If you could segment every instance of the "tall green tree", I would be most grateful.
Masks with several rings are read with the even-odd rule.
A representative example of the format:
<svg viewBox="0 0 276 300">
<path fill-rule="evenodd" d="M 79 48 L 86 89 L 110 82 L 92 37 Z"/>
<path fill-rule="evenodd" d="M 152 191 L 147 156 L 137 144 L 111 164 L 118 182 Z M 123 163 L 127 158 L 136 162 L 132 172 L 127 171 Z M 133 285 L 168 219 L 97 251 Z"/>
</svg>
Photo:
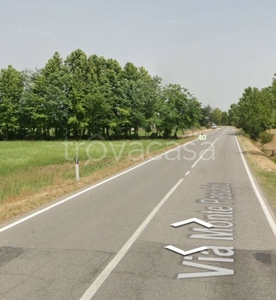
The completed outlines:
<svg viewBox="0 0 276 300">
<path fill-rule="evenodd" d="M 33 75 L 33 83 L 29 92 L 25 96 L 26 100 L 25 104 L 26 104 L 25 112 L 29 113 L 31 120 L 31 131 L 33 135 L 40 136 L 44 136 L 47 131 L 47 125 L 49 118 L 46 108 L 46 100 L 45 98 L 47 90 L 47 80 L 40 70 Z"/>
<path fill-rule="evenodd" d="M 160 126 L 160 120 L 158 111 L 159 109 L 158 104 L 159 106 L 159 101 L 161 94 L 161 84 L 162 80 L 161 77 L 157 76 L 152 76 L 154 77 L 147 77 L 148 80 L 145 81 L 145 90 L 146 88 L 145 94 L 144 111 L 145 121 L 143 127 L 147 133 L 151 132 L 153 128 L 155 129 Z"/>
<path fill-rule="evenodd" d="M 245 89 L 243 94 L 238 103 L 238 111 L 239 125 L 249 134 L 252 139 L 257 139 L 260 133 L 269 129 L 273 125 L 275 116 L 273 110 L 274 100 L 272 92 L 270 87 L 261 90 L 254 88 L 249 87 Z"/>
<path fill-rule="evenodd" d="M 228 111 L 228 124 L 232 126 L 240 127 L 239 123 L 238 112 L 238 108 L 237 104 L 234 103 L 230 105 L 230 109 Z"/>
<path fill-rule="evenodd" d="M 213 113 L 213 109 L 209 104 L 202 107 L 201 108 L 201 118 L 200 116 L 199 121 L 201 126 L 206 126 L 208 129 L 211 125 L 212 122 L 213 124 L 213 116 L 212 111 Z"/>
<path fill-rule="evenodd" d="M 29 136 L 37 138 L 72 136 L 76 138 L 86 137 L 96 134 L 102 134 L 108 138 L 112 135 L 118 137 L 138 136 L 138 131 L 142 126 L 148 134 L 154 127 L 166 137 L 170 136 L 174 129 L 174 136 L 179 128 L 190 128 L 200 121 L 206 121 L 210 112 L 206 109 L 205 120 L 203 115 L 205 113 L 197 99 L 186 89 L 179 85 L 173 84 L 162 86 L 162 79 L 157 76 L 152 77 L 144 67 L 137 67 L 131 62 L 126 63 L 123 68 L 115 59 L 107 59 L 102 56 L 93 55 L 88 57 L 82 50 L 76 49 L 64 61 L 57 51 L 49 60 L 44 67 L 34 71 L 26 70 L 19 72 L 10 66 L 0 71 L 0 130 L 2 134 L 8 137 L 16 136 L 22 138 Z"/>
<path fill-rule="evenodd" d="M 90 117 L 88 113 L 90 103 L 92 96 L 96 91 L 95 76 L 93 68 L 89 62 L 87 57 L 85 53 L 81 50 L 77 49 L 70 54 L 66 59 L 64 63 L 68 79 L 68 86 L 66 96 L 69 102 L 68 123 L 72 131 L 75 138 L 80 138 L 85 132 L 89 128 Z"/>
<path fill-rule="evenodd" d="M 273 123 L 273 127 L 276 127 L 276 75 L 275 73 L 272 81 L 271 89 L 270 89 L 272 96 L 271 95 L 272 99 L 271 97 L 272 105 L 271 103 L 272 108 L 272 112 L 274 121 Z"/>
<path fill-rule="evenodd" d="M 215 108 L 212 112 L 212 122 L 216 124 L 221 124 L 222 115 L 222 111 L 218 108 Z"/>
<path fill-rule="evenodd" d="M 123 69 L 121 78 L 122 80 L 123 92 L 121 96 L 122 103 L 125 109 L 128 116 L 127 120 L 123 123 L 123 130 L 125 135 L 130 135 L 131 128 L 134 128 L 136 135 L 139 127 L 142 126 L 145 120 L 143 112 L 144 102 L 145 101 L 143 93 L 143 81 L 142 76 L 144 75 L 146 76 L 144 69 L 140 70 L 132 63 L 129 62 L 125 64 Z"/>
<path fill-rule="evenodd" d="M 119 120 L 121 116 L 118 110 L 122 107 L 121 102 L 121 97 L 123 89 L 121 85 L 121 76 L 122 68 L 116 60 L 112 59 L 107 59 L 94 55 L 89 58 L 94 63 L 97 83 L 96 87 L 97 91 L 96 95 L 91 99 L 91 125 L 93 128 L 93 132 L 100 133 L 108 138 L 110 138 L 111 133 L 115 133 L 118 136 L 120 133 L 120 124 Z"/>
<path fill-rule="evenodd" d="M 221 124 L 224 125 L 228 125 L 228 113 L 225 111 L 223 111 L 221 115 Z"/>
<path fill-rule="evenodd" d="M 7 69 L 2 69 L 0 72 L 0 130 L 3 136 L 8 139 L 12 137 L 15 133 L 15 132 L 19 127 L 19 105 L 24 89 L 23 78 L 22 74 L 10 65 L 9 65 Z"/>
<path fill-rule="evenodd" d="M 162 93 L 162 97 L 160 103 L 160 118 L 162 121 L 160 125 L 160 129 L 163 133 L 164 137 L 169 137 L 174 128 L 174 136 L 176 137 L 178 129 L 190 128 L 197 123 L 201 115 L 200 111 L 201 107 L 200 103 L 191 95 L 187 89 L 183 88 L 179 85 L 173 84 L 169 84 L 163 88 Z"/>
<path fill-rule="evenodd" d="M 23 80 L 23 87 L 24 85 L 22 97 L 19 102 L 19 116 L 18 123 L 19 127 L 17 135 L 17 138 L 22 139 L 22 138 L 26 138 L 32 127 L 32 122 L 31 113 L 34 108 L 33 107 L 29 100 L 30 100 L 31 96 L 31 89 L 32 89 L 34 74 L 39 71 L 38 70 L 34 71 L 28 69 L 24 69 L 21 73 Z"/>
<path fill-rule="evenodd" d="M 46 79 L 46 88 L 44 92 L 44 102 L 45 112 L 47 116 L 47 120 L 45 125 L 48 130 L 53 127 L 55 137 L 63 137 L 68 135 L 68 124 L 69 118 L 68 116 L 70 104 L 69 100 L 67 96 L 69 89 L 69 77 L 65 70 L 64 64 L 63 60 L 58 52 L 56 52 L 51 59 L 50 58 L 43 69 L 42 68 L 41 75 Z"/>
</svg>

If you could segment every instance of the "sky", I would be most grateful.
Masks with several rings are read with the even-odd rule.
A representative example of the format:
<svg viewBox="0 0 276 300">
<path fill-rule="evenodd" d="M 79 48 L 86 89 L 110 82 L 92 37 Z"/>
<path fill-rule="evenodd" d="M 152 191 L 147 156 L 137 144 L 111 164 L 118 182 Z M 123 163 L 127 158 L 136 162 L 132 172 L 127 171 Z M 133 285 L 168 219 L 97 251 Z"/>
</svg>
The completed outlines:
<svg viewBox="0 0 276 300">
<path fill-rule="evenodd" d="M 213 108 L 217 107 L 226 112 L 232 103 L 237 103 L 245 88 L 249 86 L 263 88 L 270 85 L 276 71 L 276 0 L 270 0 L 165 0 L 60 0 L 0 0 L 0 69 L 11 65 L 18 70 L 42 68 L 57 50 L 64 59 L 74 50 L 81 49 L 89 56 L 94 54 L 115 59 L 123 66 L 127 62 L 133 62 L 137 67 L 144 66 L 152 76 L 158 75 L 163 79 L 162 84 L 179 84 L 187 89 L 204 105 L 210 104 Z"/>
</svg>

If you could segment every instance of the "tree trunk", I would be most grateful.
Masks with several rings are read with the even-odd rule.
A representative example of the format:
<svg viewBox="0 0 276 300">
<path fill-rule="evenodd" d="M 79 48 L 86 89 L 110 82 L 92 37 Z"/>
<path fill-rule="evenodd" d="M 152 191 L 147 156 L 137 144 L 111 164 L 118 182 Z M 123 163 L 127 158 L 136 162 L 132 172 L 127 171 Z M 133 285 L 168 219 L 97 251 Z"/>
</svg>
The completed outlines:
<svg viewBox="0 0 276 300">
<path fill-rule="evenodd" d="M 177 138 L 177 135 L 178 127 L 176 127 L 174 135 L 174 138 Z"/>
</svg>

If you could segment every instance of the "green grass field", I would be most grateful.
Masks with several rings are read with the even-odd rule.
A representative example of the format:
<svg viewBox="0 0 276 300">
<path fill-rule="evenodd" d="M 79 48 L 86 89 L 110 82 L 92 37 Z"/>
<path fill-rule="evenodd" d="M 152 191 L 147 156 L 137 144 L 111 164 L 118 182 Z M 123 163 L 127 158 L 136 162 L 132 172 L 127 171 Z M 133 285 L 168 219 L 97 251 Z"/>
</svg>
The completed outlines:
<svg viewBox="0 0 276 300">
<path fill-rule="evenodd" d="M 57 182 L 62 182 L 68 180 L 74 180 L 75 176 L 75 157 L 79 158 L 80 174 L 82 178 L 90 175 L 97 171 L 105 168 L 127 159 L 133 161 L 141 161 L 163 149 L 182 143 L 187 140 L 180 139 L 178 140 L 152 140 L 120 141 L 88 141 L 68 142 L 30 141 L 16 141 L 12 142 L 0 141 L 0 202 L 4 202 L 20 195 L 27 195 L 41 191 L 44 188 L 53 185 Z"/>
</svg>

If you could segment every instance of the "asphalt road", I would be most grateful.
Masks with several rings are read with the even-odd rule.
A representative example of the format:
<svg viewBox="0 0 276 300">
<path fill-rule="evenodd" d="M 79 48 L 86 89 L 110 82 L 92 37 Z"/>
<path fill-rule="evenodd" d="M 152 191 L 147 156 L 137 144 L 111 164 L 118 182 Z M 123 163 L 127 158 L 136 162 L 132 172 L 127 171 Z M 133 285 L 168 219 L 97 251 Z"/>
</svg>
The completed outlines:
<svg viewBox="0 0 276 300">
<path fill-rule="evenodd" d="M 198 140 L 177 149 L 80 192 L 76 195 L 61 199 L 41 211 L 0 227 L 0 299 L 7 300 L 66 300 L 72 299 L 81 300 L 133 299 L 146 300 L 154 299 L 217 300 L 225 299 L 252 300 L 276 300 L 276 232 L 275 225 L 263 211 L 256 186 L 250 180 L 232 128 L 227 127 L 208 133 L 205 140 Z M 170 225 L 191 218 L 197 218 L 206 222 L 214 227 L 209 229 L 196 223 L 190 223 L 176 228 Z M 187 255 L 186 251 L 205 246 L 207 250 Z"/>
</svg>

